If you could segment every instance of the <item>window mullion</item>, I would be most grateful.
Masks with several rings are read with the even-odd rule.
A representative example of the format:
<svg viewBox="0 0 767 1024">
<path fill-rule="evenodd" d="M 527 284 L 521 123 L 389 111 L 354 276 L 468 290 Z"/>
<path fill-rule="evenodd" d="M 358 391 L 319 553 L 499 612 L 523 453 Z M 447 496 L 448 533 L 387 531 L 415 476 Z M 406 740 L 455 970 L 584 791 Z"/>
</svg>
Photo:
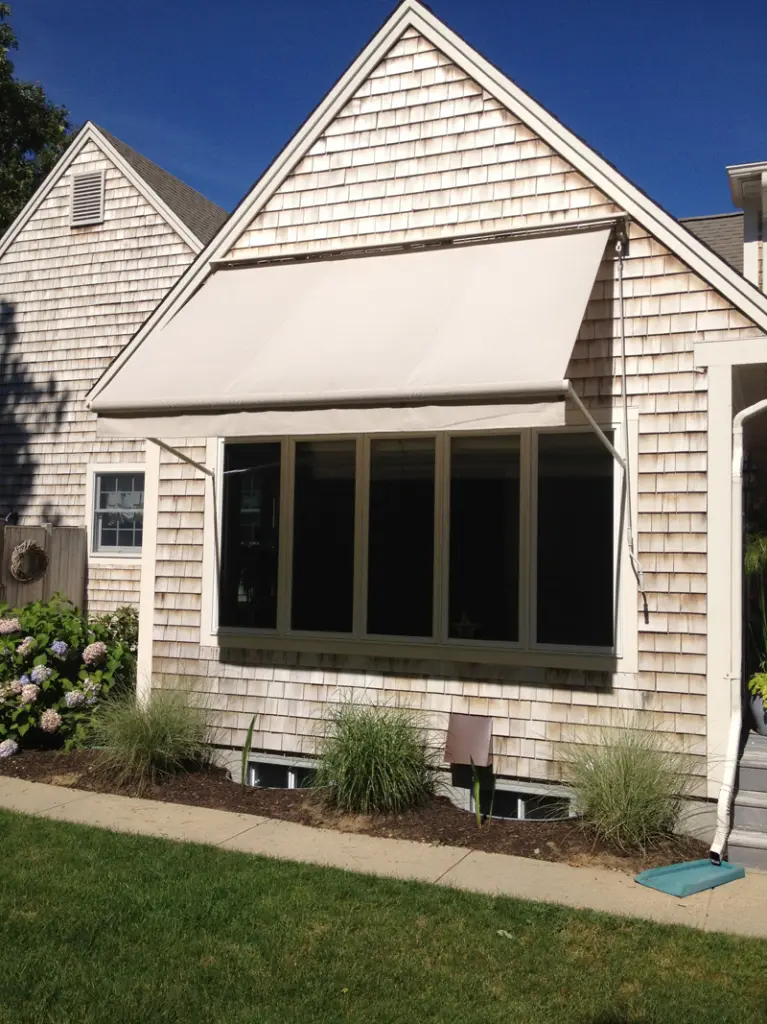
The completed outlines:
<svg viewBox="0 0 767 1024">
<path fill-rule="evenodd" d="M 293 520 L 295 464 L 295 441 L 289 438 L 283 440 L 281 446 L 281 469 L 280 492 L 277 608 L 277 631 L 284 634 L 290 631 L 291 614 L 293 537 Z"/>
<path fill-rule="evenodd" d="M 438 642 L 446 642 L 448 633 L 449 603 L 449 547 L 450 513 L 449 503 L 450 487 L 450 436 L 444 433 L 437 436 L 435 455 L 435 511 L 434 616 L 435 626 L 434 635 Z"/>
<path fill-rule="evenodd" d="M 370 441 L 368 436 L 357 437 L 356 455 L 354 570 L 353 633 L 355 637 L 365 636 L 367 624 L 368 535 L 370 475 Z"/>
<path fill-rule="evenodd" d="M 519 590 L 519 639 L 522 646 L 529 649 L 533 644 L 535 632 L 535 604 L 536 600 L 535 571 L 536 533 L 535 527 L 537 463 L 536 434 L 531 430 L 524 430 L 520 438 L 520 567 Z"/>
</svg>

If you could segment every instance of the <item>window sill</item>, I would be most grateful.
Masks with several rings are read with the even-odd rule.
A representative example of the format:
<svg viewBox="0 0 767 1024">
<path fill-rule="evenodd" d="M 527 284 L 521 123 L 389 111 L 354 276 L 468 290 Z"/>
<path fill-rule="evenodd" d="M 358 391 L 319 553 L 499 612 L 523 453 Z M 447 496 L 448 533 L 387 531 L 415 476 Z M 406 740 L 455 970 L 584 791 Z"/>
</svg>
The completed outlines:
<svg viewBox="0 0 767 1024">
<path fill-rule="evenodd" d="M 91 552 L 88 557 L 90 563 L 102 565 L 116 565 L 133 564 L 140 565 L 142 560 L 142 554 L 140 551 L 135 553 L 103 552 Z"/>
<path fill-rule="evenodd" d="M 349 637 L 329 635 L 284 635 L 247 629 L 221 628 L 208 636 L 208 646 L 277 652 L 322 654 L 361 657 L 418 660 L 434 662 L 549 668 L 565 670 L 606 672 L 631 670 L 614 651 L 571 648 L 553 649 L 550 645 L 546 648 L 526 649 L 498 643 L 468 645 L 453 642 L 448 644 L 389 639 L 362 640 Z"/>
</svg>

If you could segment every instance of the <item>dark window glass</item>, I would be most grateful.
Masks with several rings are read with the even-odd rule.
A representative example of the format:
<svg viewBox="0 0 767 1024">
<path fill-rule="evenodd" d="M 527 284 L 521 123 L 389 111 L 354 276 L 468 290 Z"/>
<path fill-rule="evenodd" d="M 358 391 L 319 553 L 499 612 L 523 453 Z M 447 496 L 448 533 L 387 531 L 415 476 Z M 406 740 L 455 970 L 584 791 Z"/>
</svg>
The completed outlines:
<svg viewBox="0 0 767 1024">
<path fill-rule="evenodd" d="M 220 623 L 224 626 L 271 628 L 276 626 L 277 602 L 280 484 L 280 443 L 226 445 L 223 507 L 223 549 L 220 594 Z"/>
<path fill-rule="evenodd" d="M 612 646 L 614 639 L 613 608 L 613 529 L 613 458 L 594 434 L 590 433 L 540 434 L 538 439 L 537 642 L 589 646 Z"/>
<path fill-rule="evenodd" d="M 518 639 L 519 543 L 519 482 L 520 470 L 518 437 L 454 438 L 451 443 L 449 611 L 449 634 L 451 638 L 514 641 Z"/>
<path fill-rule="evenodd" d="M 435 447 L 433 438 L 423 439 L 383 440 L 371 442 L 367 632 L 375 634 L 428 637 L 432 635 L 435 477 Z"/>
<path fill-rule="evenodd" d="M 293 536 L 292 629 L 350 632 L 352 628 L 354 565 L 355 486 L 355 440 L 334 442 L 301 442 L 296 445 Z"/>
</svg>

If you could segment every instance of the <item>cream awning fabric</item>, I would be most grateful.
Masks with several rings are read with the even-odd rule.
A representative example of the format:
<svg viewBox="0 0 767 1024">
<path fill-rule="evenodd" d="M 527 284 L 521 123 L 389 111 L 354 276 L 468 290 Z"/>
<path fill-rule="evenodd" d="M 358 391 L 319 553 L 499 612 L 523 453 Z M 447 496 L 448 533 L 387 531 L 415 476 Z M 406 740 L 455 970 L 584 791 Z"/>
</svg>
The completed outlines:
<svg viewBox="0 0 767 1024">
<path fill-rule="evenodd" d="M 91 407 L 104 421 L 104 432 L 151 436 L 227 436 L 233 434 L 328 433 L 403 429 L 403 423 L 412 422 L 410 429 L 458 429 L 461 422 L 545 415 L 539 400 L 563 393 L 566 369 L 604 251 L 609 228 L 572 233 L 388 254 L 216 270 L 166 326 L 149 334 L 91 400 Z"/>
</svg>

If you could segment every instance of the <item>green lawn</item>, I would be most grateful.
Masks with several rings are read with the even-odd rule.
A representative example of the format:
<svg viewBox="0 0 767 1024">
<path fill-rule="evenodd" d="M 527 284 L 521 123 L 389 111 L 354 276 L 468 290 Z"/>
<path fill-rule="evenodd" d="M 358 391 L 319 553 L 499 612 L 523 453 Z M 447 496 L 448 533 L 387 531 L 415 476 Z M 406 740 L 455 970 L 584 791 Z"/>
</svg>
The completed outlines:
<svg viewBox="0 0 767 1024">
<path fill-rule="evenodd" d="M 125 836 L 0 812 L 0 844 L 3 876 L 0 886 L 0 1024 L 156 1022 L 224 1024 L 317 1024 L 340 1021 L 463 1024 L 627 1024 L 632 1021 L 707 1024 L 764 1022 L 767 1015 L 767 944 L 415 884 L 383 880 L 140 837 Z"/>
</svg>

